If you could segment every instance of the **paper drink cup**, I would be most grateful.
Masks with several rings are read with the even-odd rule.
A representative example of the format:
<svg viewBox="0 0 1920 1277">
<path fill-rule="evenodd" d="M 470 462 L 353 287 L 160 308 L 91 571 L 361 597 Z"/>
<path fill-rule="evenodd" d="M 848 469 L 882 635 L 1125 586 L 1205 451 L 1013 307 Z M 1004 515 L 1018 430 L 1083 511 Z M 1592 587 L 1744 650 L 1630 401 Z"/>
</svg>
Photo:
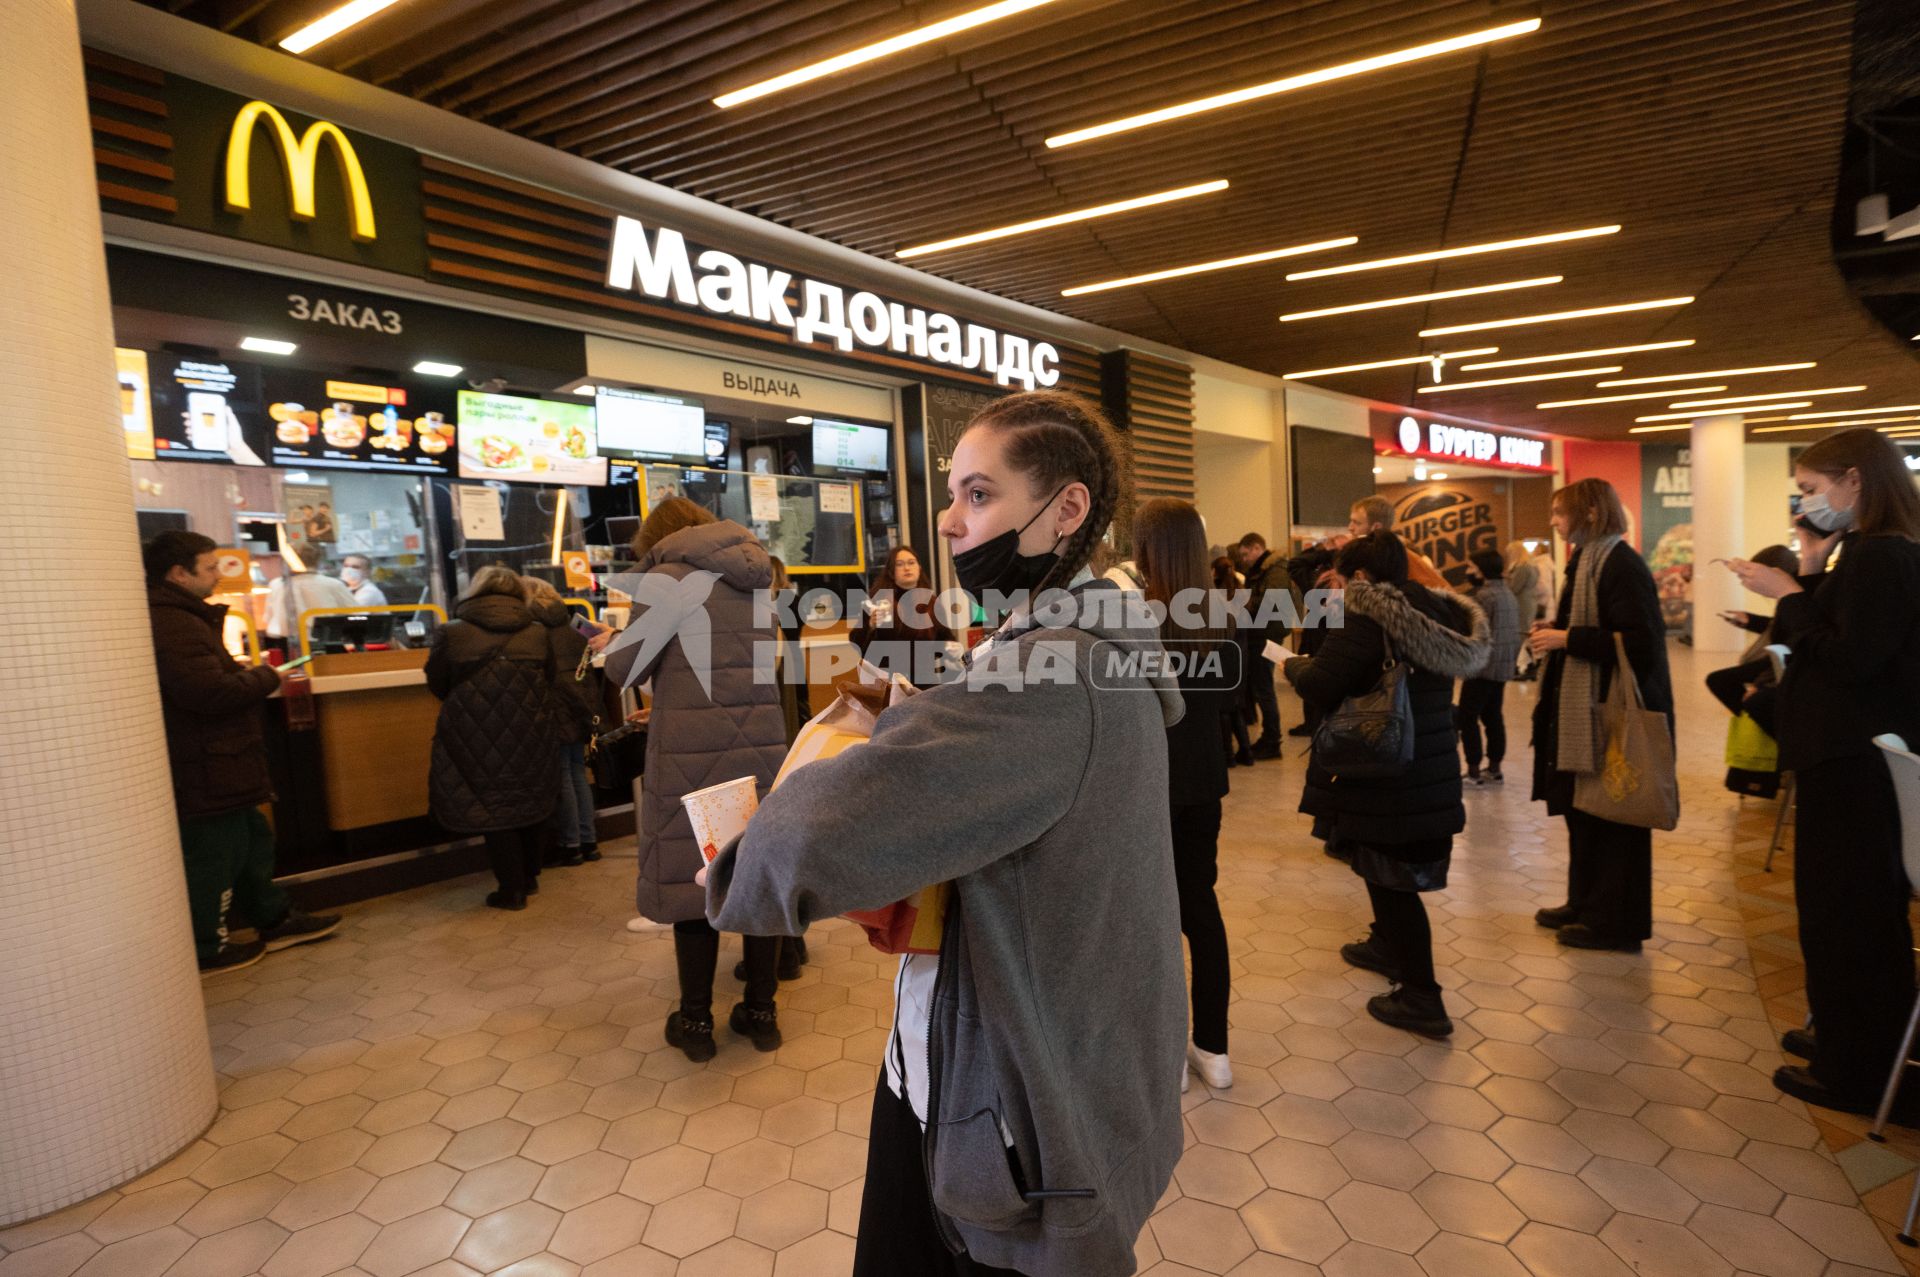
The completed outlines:
<svg viewBox="0 0 1920 1277">
<path fill-rule="evenodd" d="M 711 862 L 722 848 L 743 832 L 758 806 L 756 778 L 747 776 L 691 792 L 683 796 L 682 803 L 688 813 L 690 824 L 704 861 Z"/>
</svg>

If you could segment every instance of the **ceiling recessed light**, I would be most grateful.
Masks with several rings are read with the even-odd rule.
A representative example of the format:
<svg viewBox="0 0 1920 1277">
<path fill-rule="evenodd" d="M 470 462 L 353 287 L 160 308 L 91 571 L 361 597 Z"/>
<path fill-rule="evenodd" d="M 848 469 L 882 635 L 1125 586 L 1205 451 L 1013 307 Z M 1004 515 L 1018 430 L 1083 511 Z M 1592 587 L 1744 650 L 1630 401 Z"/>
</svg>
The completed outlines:
<svg viewBox="0 0 1920 1277">
<path fill-rule="evenodd" d="M 1441 471 L 1433 471 L 1429 473 L 1429 478 L 1436 481 L 1444 480 L 1448 478 L 1448 473 Z"/>
<path fill-rule="evenodd" d="M 1058 148 L 1245 103 L 1312 86 L 1401 65 L 1534 32 L 1540 28 L 1542 20 L 1535 18 L 1486 28 L 1453 37 L 1184 102 L 1046 138 L 1048 148 Z"/>
<path fill-rule="evenodd" d="M 1506 251 L 1619 233 L 1622 227 L 1616 224 L 1471 245 L 1364 261 L 1291 273 L 1286 278 L 1291 282 L 1502 251 Z"/>
<path fill-rule="evenodd" d="M 565 393 L 588 396 L 596 396 L 598 392 L 598 388 L 593 385 L 580 385 Z"/>
<path fill-rule="evenodd" d="M 1570 361 L 1578 359 L 1604 357 L 1691 346 L 1695 344 L 1694 338 L 1671 341 L 1622 346 L 1507 359 L 1463 365 L 1463 371 L 1479 371 L 1541 363 Z"/>
<path fill-rule="evenodd" d="M 1774 365 L 1710 370 L 1623 379 L 1599 383 L 1604 387 L 1659 384 L 1665 382 L 1703 380 L 1809 369 L 1818 366 L 1814 361 Z"/>
<path fill-rule="evenodd" d="M 1069 297 L 1156 282 L 1167 279 L 1261 263 L 1351 245 L 1358 242 L 1357 237 L 1346 236 L 1274 250 L 1210 261 L 1064 289 L 1060 295 Z"/>
<path fill-rule="evenodd" d="M 1804 397 L 1809 398 L 1840 394 L 1859 393 L 1867 388 L 1863 385 L 1856 386 L 1759 393 L 1748 395 L 1689 401 L 1674 402 L 1669 406 L 1676 409 L 1710 407 L 1720 407 L 1728 405 L 1749 404 L 1759 410 L 1771 410 L 1781 405 L 1766 401 Z"/>
<path fill-rule="evenodd" d="M 1614 314 L 1684 306 L 1695 300 L 1691 295 L 1561 312 L 1518 316 L 1505 319 L 1420 330 L 1419 337 L 1429 337 L 1546 323 L 1568 321 Z"/>
<path fill-rule="evenodd" d="M 333 36 L 374 16 L 392 5 L 397 0 L 351 0 L 278 41 L 280 48 L 294 54 L 301 54 Z"/>
<path fill-rule="evenodd" d="M 1681 420 L 1693 421 L 1708 417 L 1719 417 L 1739 414 L 1737 407 L 1728 409 L 1666 413 L 1636 417 L 1635 422 L 1651 422 Z M 1811 400 L 1758 405 L 1769 410 L 1776 410 L 1811 406 Z"/>
<path fill-rule="evenodd" d="M 1372 468 L 1372 474 L 1379 475 L 1383 473 L 1383 468 L 1377 465 Z"/>
<path fill-rule="evenodd" d="M 1419 387 L 1418 394 L 1433 394 L 1538 382 L 1550 380 L 1585 377 L 1621 370 L 1617 364 L 1609 367 L 1597 367 L 1465 382 Z"/>
<path fill-rule="evenodd" d="M 284 356 L 293 354 L 298 349 L 295 342 L 250 336 L 244 338 L 240 345 L 241 349 L 250 352 Z"/>
<path fill-rule="evenodd" d="M 722 109 L 734 107 L 830 75 L 1048 4 L 1054 0 L 1001 0 L 995 3 L 849 51 L 713 98 L 714 105 Z"/>
<path fill-rule="evenodd" d="M 1283 323 L 1463 297 L 1557 284 L 1565 278 L 1557 275 L 1516 280 L 1493 284 L 1419 294 L 1399 296 L 1340 306 L 1283 314 L 1279 318 Z"/>
<path fill-rule="evenodd" d="M 446 377 L 456 376 L 463 371 L 463 366 L 444 362 L 429 360 L 422 360 L 413 365 L 412 371 L 424 375 Z"/>
<path fill-rule="evenodd" d="M 1451 352 L 1441 352 L 1288 373 L 1284 375 L 1283 380 L 1291 380 L 1430 363 L 1436 359 L 1444 361 L 1468 358 L 1497 352 L 1499 347 L 1487 347 Z"/>
<path fill-rule="evenodd" d="M 1230 184 L 1225 180 L 1214 180 L 1124 200 L 1112 202 L 901 249 L 895 253 L 897 258 L 905 259 L 990 241 L 1218 192 L 1227 189 Z"/>
<path fill-rule="evenodd" d="M 1536 408 L 1541 410 L 1571 407 L 1601 405 L 1655 399 L 1669 399 L 1676 394 L 1709 393 L 1726 390 L 1724 385 L 1695 386 L 1682 390 L 1671 389 L 1667 390 L 1575 399 L 1563 401 L 1552 401 L 1536 404 Z"/>
</svg>

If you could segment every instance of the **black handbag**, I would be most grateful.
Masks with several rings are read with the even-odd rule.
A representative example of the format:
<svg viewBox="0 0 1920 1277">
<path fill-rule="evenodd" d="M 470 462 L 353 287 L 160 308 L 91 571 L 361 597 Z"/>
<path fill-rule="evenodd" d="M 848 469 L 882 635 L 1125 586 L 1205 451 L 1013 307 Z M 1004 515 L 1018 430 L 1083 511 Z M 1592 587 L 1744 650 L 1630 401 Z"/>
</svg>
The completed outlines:
<svg viewBox="0 0 1920 1277">
<path fill-rule="evenodd" d="M 1408 683 L 1411 667 L 1395 658 L 1390 639 L 1386 640 L 1381 678 L 1370 691 L 1349 697 L 1323 719 L 1314 733 L 1312 748 L 1315 763 L 1338 777 L 1365 778 L 1393 777 L 1404 772 L 1413 760 L 1415 745 L 1415 727 Z"/>
<path fill-rule="evenodd" d="M 597 715 L 593 720 L 595 729 L 587 747 L 587 762 L 595 789 L 612 796 L 620 796 L 630 800 L 632 784 L 644 773 L 647 732 L 645 727 L 636 723 L 625 723 L 605 732 L 598 731 L 600 720 Z"/>
</svg>

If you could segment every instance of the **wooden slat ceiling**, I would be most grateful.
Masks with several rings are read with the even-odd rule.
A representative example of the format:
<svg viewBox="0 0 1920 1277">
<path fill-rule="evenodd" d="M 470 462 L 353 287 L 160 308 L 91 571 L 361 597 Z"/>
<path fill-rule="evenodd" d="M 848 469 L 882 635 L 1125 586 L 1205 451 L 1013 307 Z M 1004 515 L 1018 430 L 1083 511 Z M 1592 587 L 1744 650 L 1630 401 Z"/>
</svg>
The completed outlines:
<svg viewBox="0 0 1920 1277">
<path fill-rule="evenodd" d="M 312 52 L 309 60 L 676 188 L 871 253 L 1219 177 L 1232 183 L 1220 194 L 915 260 L 917 266 L 959 282 L 1273 374 L 1493 343 L 1500 358 L 1691 337 L 1695 348 L 1625 356 L 1626 376 L 1817 359 L 1818 369 L 1728 382 L 1738 392 L 1866 383 L 1868 393 L 1821 400 L 1820 408 L 1920 402 L 1920 364 L 1854 302 L 1832 264 L 1828 225 L 1848 83 L 1851 3 L 1831 0 L 1066 0 L 728 112 L 711 105 L 717 94 L 975 6 L 975 0 L 407 0 Z M 1537 15 L 1535 34 L 1073 147 L 1048 150 L 1046 136 L 1138 111 Z M 1325 378 L 1326 387 L 1496 422 L 1620 439 L 1636 414 L 1668 410 L 1661 400 L 1542 413 L 1536 402 L 1603 394 L 1589 380 L 1417 396 L 1425 374 L 1406 368 Z M 1604 239 L 1287 284 L 1291 269 L 1616 222 L 1626 230 Z M 269 44 L 338 0 L 148 0 L 189 18 Z M 1064 287 L 1342 235 L 1358 235 L 1358 246 L 1312 257 L 1069 299 Z M 1690 294 L 1691 307 L 1427 341 L 1422 327 Z M 1286 312 L 1548 274 L 1566 276 L 1554 286 L 1280 325 Z M 1551 365 L 1451 376 L 1451 380 L 1552 371 Z"/>
</svg>

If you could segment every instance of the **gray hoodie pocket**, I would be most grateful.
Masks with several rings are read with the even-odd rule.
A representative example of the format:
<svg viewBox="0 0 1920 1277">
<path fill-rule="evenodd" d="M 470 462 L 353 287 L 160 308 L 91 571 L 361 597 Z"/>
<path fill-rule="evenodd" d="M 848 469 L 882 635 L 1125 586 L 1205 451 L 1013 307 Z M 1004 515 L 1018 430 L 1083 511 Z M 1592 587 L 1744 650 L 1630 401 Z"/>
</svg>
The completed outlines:
<svg viewBox="0 0 1920 1277">
<path fill-rule="evenodd" d="M 931 1191 L 936 1208 L 950 1217 L 985 1229 L 1002 1230 L 1015 1225 L 1030 1209 L 1015 1178 L 1011 1154 L 1002 1137 L 997 1114 L 987 1109 L 966 1118 L 938 1126 L 935 1136 Z"/>
</svg>

